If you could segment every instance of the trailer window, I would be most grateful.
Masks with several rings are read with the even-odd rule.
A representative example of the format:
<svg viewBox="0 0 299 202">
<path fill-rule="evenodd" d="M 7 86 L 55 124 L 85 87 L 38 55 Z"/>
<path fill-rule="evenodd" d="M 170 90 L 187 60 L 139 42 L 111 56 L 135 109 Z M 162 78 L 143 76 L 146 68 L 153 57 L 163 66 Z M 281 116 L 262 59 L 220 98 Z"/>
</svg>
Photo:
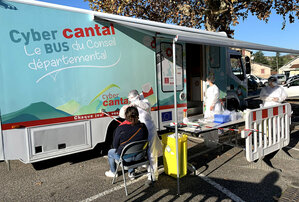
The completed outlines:
<svg viewBox="0 0 299 202">
<path fill-rule="evenodd" d="M 241 58 L 242 57 L 235 56 L 231 56 L 230 60 L 231 64 L 232 71 L 234 75 L 238 77 L 240 80 L 244 80 L 245 76 L 242 63 Z"/>
<path fill-rule="evenodd" d="M 161 43 L 161 48 L 160 52 L 161 56 L 161 77 L 162 91 L 165 92 L 169 92 L 173 91 L 174 78 L 173 75 L 173 56 L 172 43 Z M 183 89 L 184 82 L 183 81 L 184 74 L 183 67 L 183 49 L 182 45 L 178 44 L 176 44 L 176 59 L 177 75 L 176 73 L 177 81 L 177 91 L 182 91 Z"/>
</svg>

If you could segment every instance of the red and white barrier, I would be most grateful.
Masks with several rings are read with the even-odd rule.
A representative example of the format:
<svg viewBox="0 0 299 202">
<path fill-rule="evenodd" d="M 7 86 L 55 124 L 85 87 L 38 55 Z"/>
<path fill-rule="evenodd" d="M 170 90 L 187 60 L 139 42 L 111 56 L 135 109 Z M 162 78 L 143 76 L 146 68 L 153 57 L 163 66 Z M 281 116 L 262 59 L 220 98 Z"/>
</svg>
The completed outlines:
<svg viewBox="0 0 299 202">
<path fill-rule="evenodd" d="M 247 111 L 244 118 L 245 120 L 245 130 L 241 132 L 241 137 L 246 138 L 246 156 L 247 160 L 251 162 L 260 158 L 266 155 L 276 151 L 288 145 L 290 140 L 291 109 L 291 105 L 288 103 L 281 104 L 271 107 L 261 108 Z"/>
</svg>

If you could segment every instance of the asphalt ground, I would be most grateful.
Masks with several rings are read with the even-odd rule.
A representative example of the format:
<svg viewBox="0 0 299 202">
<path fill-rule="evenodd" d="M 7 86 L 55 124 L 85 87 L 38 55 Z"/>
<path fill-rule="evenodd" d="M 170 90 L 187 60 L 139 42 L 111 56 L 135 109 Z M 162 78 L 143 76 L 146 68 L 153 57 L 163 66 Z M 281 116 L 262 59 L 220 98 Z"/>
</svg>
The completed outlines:
<svg viewBox="0 0 299 202">
<path fill-rule="evenodd" d="M 190 172 L 184 177 L 180 179 L 180 195 L 177 195 L 177 179 L 166 175 L 163 171 L 163 158 L 159 157 L 159 180 L 152 186 L 145 186 L 146 176 L 130 181 L 128 187 L 129 196 L 126 197 L 121 174 L 117 179 L 116 183 L 112 185 L 112 179 L 105 177 L 104 172 L 109 169 L 106 155 L 102 156 L 97 148 L 94 150 L 33 164 L 24 164 L 19 161 L 10 161 L 10 171 L 8 171 L 6 162 L 0 162 L 0 201 L 123 201 L 263 201 L 292 200 L 297 194 L 290 196 L 290 190 L 294 193 L 298 193 L 299 173 L 297 172 L 299 168 L 299 145 L 299 129 L 298 125 L 291 133 L 291 141 L 288 147 L 283 149 L 291 156 L 275 154 L 269 155 L 262 162 L 252 163 L 246 161 L 244 149 L 236 147 L 225 146 L 215 149 L 207 149 L 201 139 L 188 139 L 188 162 L 195 166 L 196 172 Z M 293 120 L 298 119 L 297 112 L 293 107 L 294 115 Z"/>
</svg>

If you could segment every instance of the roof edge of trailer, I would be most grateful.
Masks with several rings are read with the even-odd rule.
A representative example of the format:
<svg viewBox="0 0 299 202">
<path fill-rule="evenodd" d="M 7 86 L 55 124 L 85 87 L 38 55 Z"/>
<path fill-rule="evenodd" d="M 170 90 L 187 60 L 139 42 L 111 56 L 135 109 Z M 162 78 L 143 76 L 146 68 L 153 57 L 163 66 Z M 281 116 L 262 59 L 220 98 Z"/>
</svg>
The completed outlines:
<svg viewBox="0 0 299 202">
<path fill-rule="evenodd" d="M 94 19 L 97 18 L 114 22 L 135 28 L 153 32 L 156 32 L 168 35 L 178 36 L 178 40 L 191 43 L 195 43 L 209 45 L 213 45 L 230 47 L 243 48 L 266 51 L 299 54 L 299 50 L 289 49 L 266 45 L 242 41 L 234 39 L 228 38 L 225 33 L 218 32 L 214 32 L 192 28 L 185 27 L 177 25 L 163 23 L 123 16 L 122 16 L 94 11 L 66 6 L 32 0 L 5 0 L 7 1 L 45 7 L 52 8 L 74 12 L 77 12 L 91 15 Z"/>
<path fill-rule="evenodd" d="M 111 17 L 111 14 L 101 14 L 99 15 L 95 15 L 95 20 L 105 20 L 125 26 L 128 26 L 136 30 L 143 30 L 155 33 L 158 33 L 158 35 L 164 35 L 168 36 L 173 39 L 177 37 L 177 41 L 183 42 L 200 44 L 216 46 L 222 46 L 234 48 L 241 48 L 266 51 L 286 53 L 299 54 L 299 50 L 290 49 L 267 45 L 243 41 L 226 37 L 216 35 L 212 35 L 201 32 L 192 32 L 192 30 L 172 29 L 176 26 L 171 26 L 171 29 L 167 25 L 169 24 L 161 23 L 165 26 L 155 26 L 155 21 L 153 24 L 149 23 L 142 23 L 142 21 L 135 22 L 134 20 L 124 20 L 120 18 L 114 17 L 116 16 Z"/>
<path fill-rule="evenodd" d="M 226 33 L 224 32 L 215 32 L 204 30 L 182 26 L 177 25 L 173 24 L 170 24 L 159 22 L 147 20 L 131 17 L 123 16 L 112 14 L 100 12 L 94 12 L 94 16 L 99 18 L 112 20 L 115 21 L 120 21 L 129 23 L 133 23 L 138 24 L 151 26 L 168 29 L 183 31 L 194 33 L 209 35 L 221 37 L 228 38 Z"/>
<path fill-rule="evenodd" d="M 186 30 L 169 28 L 166 23 L 164 26 L 155 26 L 155 23 L 151 24 L 150 23 L 144 24 L 146 23 L 140 23 L 143 21 L 136 22 L 133 20 L 128 21 L 128 20 L 123 21 L 121 18 L 111 17 L 110 18 L 111 14 L 103 14 L 105 15 L 100 14 L 95 16 L 95 20 L 105 20 L 113 22 L 124 26 L 128 26 L 136 30 L 136 29 L 148 31 L 158 33 L 158 35 L 168 35 L 169 37 L 173 37 L 173 39 L 177 37 L 177 41 L 200 44 L 216 46 L 222 46 L 234 48 L 241 48 L 266 51 L 286 53 L 299 54 L 299 50 L 290 49 L 267 45 L 243 41 L 226 37 L 216 35 L 212 35 L 201 32 L 193 32 L 188 29 Z"/>
<path fill-rule="evenodd" d="M 95 11 L 84 9 L 67 6 L 44 2 L 32 0 L 5 0 L 8 1 L 32 5 L 58 9 L 75 12 L 83 13 L 98 17 L 104 19 L 111 19 L 109 20 L 128 22 L 142 24 L 147 25 L 164 28 L 176 30 L 180 30 L 194 33 L 198 33 L 216 36 L 228 38 L 225 32 L 215 32 L 204 30 L 193 28 L 186 27 L 172 24 L 168 24 L 160 22 L 153 21 L 135 18 L 131 17 L 123 16 L 112 14 Z"/>
<path fill-rule="evenodd" d="M 92 14 L 96 11 L 86 10 L 88 9 L 77 8 L 69 6 L 62 5 L 51 3 L 39 1 L 33 0 L 6 0 L 4 1 L 20 3 L 31 5 L 45 7 L 49 8 L 53 8 L 67 11 L 76 12 L 87 14 L 94 15 Z"/>
<path fill-rule="evenodd" d="M 190 36 L 178 35 L 178 41 L 183 41 L 191 43 L 200 43 L 208 45 L 216 45 L 234 48 L 243 48 L 247 49 L 256 50 L 267 51 L 272 52 L 289 53 L 299 55 L 299 50 L 283 48 L 278 47 L 274 46 L 266 45 L 255 43 L 243 41 L 235 39 L 228 38 L 224 39 L 223 38 L 206 36 L 204 39 L 197 37 Z"/>
</svg>

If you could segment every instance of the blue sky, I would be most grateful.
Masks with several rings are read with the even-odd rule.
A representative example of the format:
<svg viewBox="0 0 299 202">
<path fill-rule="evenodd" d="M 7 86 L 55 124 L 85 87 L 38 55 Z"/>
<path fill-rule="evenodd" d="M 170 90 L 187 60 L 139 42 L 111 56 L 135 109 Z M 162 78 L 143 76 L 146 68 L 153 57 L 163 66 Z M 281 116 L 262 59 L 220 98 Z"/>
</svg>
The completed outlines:
<svg viewBox="0 0 299 202">
<path fill-rule="evenodd" d="M 285 30 L 281 30 L 282 26 L 282 17 L 273 13 L 270 18 L 267 24 L 263 21 L 258 20 L 255 16 L 250 16 L 244 21 L 242 21 L 236 26 L 232 28 L 235 29 L 235 33 L 234 38 L 240 40 L 257 43 L 268 45 L 276 46 L 286 48 L 299 50 L 299 23 L 298 19 L 294 24 L 287 23 Z M 87 3 L 82 0 L 39 0 L 41 1 L 58 4 L 81 8 L 89 9 L 88 1 Z M 275 53 L 264 52 L 265 55 L 275 55 Z"/>
</svg>

